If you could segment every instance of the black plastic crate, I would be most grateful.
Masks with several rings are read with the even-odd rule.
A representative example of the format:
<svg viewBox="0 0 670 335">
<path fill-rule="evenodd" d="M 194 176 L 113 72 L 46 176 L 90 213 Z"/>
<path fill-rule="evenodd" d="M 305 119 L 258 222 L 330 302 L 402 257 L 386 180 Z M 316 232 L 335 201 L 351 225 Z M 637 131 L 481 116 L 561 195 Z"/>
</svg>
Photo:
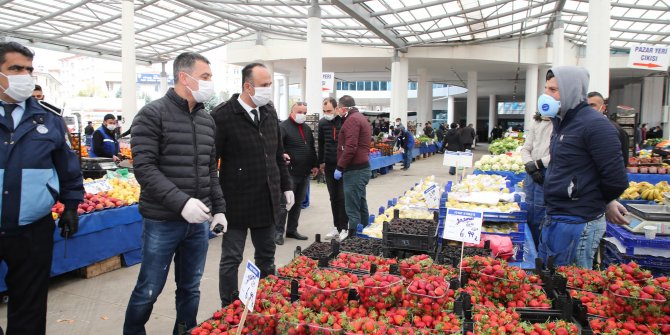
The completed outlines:
<svg viewBox="0 0 670 335">
<path fill-rule="evenodd" d="M 329 242 L 321 242 L 321 234 L 315 234 L 315 242 L 311 244 L 303 250 L 300 246 L 297 246 L 294 252 L 294 257 L 302 255 L 308 257 L 312 259 L 317 260 L 324 257 L 331 259 L 335 257 L 339 254 L 339 243 L 334 239 Z M 309 252 L 318 246 L 322 248 L 326 245 L 328 245 L 327 252 L 321 255 L 317 255 L 315 252 Z"/>
<path fill-rule="evenodd" d="M 435 212 L 435 218 L 432 220 L 435 225 L 435 232 L 429 235 L 417 235 L 401 233 L 391 232 L 390 231 L 388 222 L 384 222 L 383 227 L 383 240 L 385 249 L 396 250 L 402 250 L 417 251 L 431 255 L 435 253 L 437 242 L 439 225 L 437 212 Z M 394 220 L 399 219 L 399 213 L 397 209 L 394 213 Z M 405 220 L 413 220 L 411 219 L 402 219 Z M 413 219 L 417 221 L 421 220 Z"/>
</svg>

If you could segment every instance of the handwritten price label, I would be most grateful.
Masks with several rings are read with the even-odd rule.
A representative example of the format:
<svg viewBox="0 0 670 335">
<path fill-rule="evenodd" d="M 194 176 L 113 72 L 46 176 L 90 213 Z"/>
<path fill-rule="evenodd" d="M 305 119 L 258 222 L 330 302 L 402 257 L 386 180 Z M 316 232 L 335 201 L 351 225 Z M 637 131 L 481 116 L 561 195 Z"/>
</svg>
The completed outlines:
<svg viewBox="0 0 670 335">
<path fill-rule="evenodd" d="M 90 194 L 96 194 L 102 192 L 111 191 L 112 187 L 107 180 L 103 179 L 98 179 L 100 180 L 96 180 L 89 182 L 84 183 L 84 187 L 86 192 Z"/>
<path fill-rule="evenodd" d="M 471 211 L 447 208 L 447 213 L 444 224 L 444 228 L 442 238 L 445 239 L 477 244 L 480 242 L 483 219 L 483 211 Z"/>
</svg>

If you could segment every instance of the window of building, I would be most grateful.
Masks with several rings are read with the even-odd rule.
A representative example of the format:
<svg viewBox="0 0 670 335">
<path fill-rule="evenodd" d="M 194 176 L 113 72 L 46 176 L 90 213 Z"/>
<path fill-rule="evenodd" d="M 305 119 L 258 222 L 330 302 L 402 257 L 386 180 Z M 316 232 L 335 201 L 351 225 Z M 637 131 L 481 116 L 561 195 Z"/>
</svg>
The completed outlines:
<svg viewBox="0 0 670 335">
<path fill-rule="evenodd" d="M 378 81 L 373 81 L 372 84 L 372 90 L 375 91 L 379 91 L 380 89 L 380 82 Z"/>
<path fill-rule="evenodd" d="M 366 81 L 365 84 L 365 90 L 367 91 L 371 91 L 372 89 L 372 81 Z"/>
<path fill-rule="evenodd" d="M 390 90 L 390 86 L 387 81 L 381 81 L 380 84 L 380 89 L 381 91 L 385 91 Z"/>
<path fill-rule="evenodd" d="M 348 90 L 350 90 L 355 91 L 356 89 L 356 82 L 348 82 Z"/>
</svg>

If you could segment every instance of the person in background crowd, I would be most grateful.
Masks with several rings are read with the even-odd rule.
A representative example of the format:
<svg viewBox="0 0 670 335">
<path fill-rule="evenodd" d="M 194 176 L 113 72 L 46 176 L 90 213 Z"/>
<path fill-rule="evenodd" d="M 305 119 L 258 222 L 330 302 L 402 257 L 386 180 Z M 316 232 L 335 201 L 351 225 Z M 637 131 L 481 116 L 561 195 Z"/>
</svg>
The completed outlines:
<svg viewBox="0 0 670 335">
<path fill-rule="evenodd" d="M 432 127 L 432 123 L 431 121 L 427 121 L 425 126 L 423 129 L 423 134 L 429 138 L 434 139 L 435 137 L 435 132 L 433 128 Z"/>
<path fill-rule="evenodd" d="M 371 138 L 371 131 L 364 116 L 357 110 L 353 97 L 345 95 L 338 100 L 338 115 L 343 118 L 343 124 L 338 137 L 337 167 L 334 173 L 334 179 L 339 180 L 343 178 L 343 186 L 345 197 L 345 209 L 348 217 L 349 231 L 348 236 L 355 236 L 359 224 L 367 224 L 369 213 L 366 198 L 366 187 L 371 176 L 369 160 L 369 150 Z"/>
<path fill-rule="evenodd" d="M 657 126 L 656 129 L 656 138 L 663 138 L 663 131 L 661 126 Z"/>
<path fill-rule="evenodd" d="M 641 141 L 640 145 L 642 148 L 642 144 L 647 138 L 647 132 L 646 123 L 643 123 L 641 126 L 640 130 L 641 132 Z"/>
<path fill-rule="evenodd" d="M 382 124 L 380 129 L 381 133 L 388 133 L 390 125 L 389 126 L 389 121 L 387 121 L 382 118 L 382 120 L 381 124 Z"/>
<path fill-rule="evenodd" d="M 394 129 L 400 128 L 404 128 L 406 127 L 402 124 L 401 119 L 402 118 L 396 118 L 394 125 Z"/>
<path fill-rule="evenodd" d="M 469 124 L 468 126 L 460 129 L 460 142 L 463 148 L 463 150 L 471 150 L 476 136 L 476 132 L 475 131 L 472 124 Z"/>
<path fill-rule="evenodd" d="M 403 166 L 402 170 L 406 170 L 410 167 L 412 160 L 412 150 L 414 147 L 414 138 L 412 134 L 408 130 L 400 128 L 394 129 L 394 135 L 396 138 L 396 147 L 400 148 L 402 152 L 403 162 Z"/>
<path fill-rule="evenodd" d="M 611 209 L 616 210 L 616 200 L 628 186 L 626 169 L 622 163 L 621 149 L 616 130 L 609 121 L 587 104 L 587 91 L 589 75 L 585 68 L 571 66 L 552 67 L 546 74 L 545 92 L 538 100 L 538 109 L 543 116 L 552 118 L 554 132 L 550 144 L 551 162 L 546 172 L 544 183 L 545 202 L 547 210 L 547 216 L 542 227 L 538 255 L 546 263 L 551 256 L 557 266 L 572 264 L 577 254 L 577 264 L 586 264 L 589 269 L 588 255 L 592 255 L 588 246 L 595 245 L 600 241 L 591 240 L 585 243 L 586 247 L 583 253 L 577 250 L 581 235 L 587 225 L 600 226 L 605 219 L 604 212 Z"/>
<path fill-rule="evenodd" d="M 280 123 L 281 137 L 285 152 L 284 157 L 288 165 L 289 172 L 292 179 L 292 190 L 295 197 L 295 202 L 299 205 L 293 206 L 288 210 L 285 206 L 281 206 L 281 216 L 276 228 L 275 243 L 282 246 L 284 242 L 284 232 L 286 229 L 286 237 L 301 240 L 308 240 L 307 236 L 301 235 L 298 231 L 298 227 L 302 203 L 306 195 L 309 183 L 309 176 L 315 177 L 319 172 L 317 156 L 315 150 L 315 143 L 312 130 L 306 123 L 307 104 L 303 102 L 297 102 L 291 108 L 291 112 L 288 119 Z"/>
<path fill-rule="evenodd" d="M 650 139 L 659 138 L 657 133 L 657 129 L 656 127 L 652 127 L 646 134 L 646 139 Z"/>
<path fill-rule="evenodd" d="M 528 223 L 536 248 L 539 244 L 540 238 L 540 228 L 545 218 L 546 210 L 544 200 L 543 186 L 546 169 L 550 162 L 549 145 L 553 130 L 553 126 L 549 117 L 543 117 L 538 113 L 534 117 L 532 122 L 525 133 L 525 142 L 521 150 L 521 156 L 525 164 L 526 177 L 523 183 L 528 215 Z"/>
<path fill-rule="evenodd" d="M 379 133 L 381 133 L 381 129 L 383 122 L 379 119 L 378 119 L 372 123 L 373 128 L 373 136 L 378 136 Z"/>
<path fill-rule="evenodd" d="M 337 107 L 337 102 L 334 98 L 330 97 L 323 100 L 323 109 L 324 117 L 318 122 L 318 160 L 320 164 L 320 170 L 324 173 L 329 194 L 334 227 L 325 237 L 326 240 L 337 238 L 341 241 L 348 235 L 348 220 L 345 208 L 345 202 L 343 184 L 343 180 L 334 180 L 334 172 L 337 166 L 337 145 L 339 133 L 342 125 L 342 118 L 334 111 Z M 383 119 L 378 123 L 384 123 Z"/>
<path fill-rule="evenodd" d="M 118 157 L 119 151 L 119 145 L 114 133 L 117 126 L 115 117 L 111 114 L 105 114 L 102 125 L 96 130 L 94 132 L 92 136 L 92 142 L 91 149 L 89 153 L 89 157 L 103 157 L 112 158 L 116 163 L 121 159 Z"/>
<path fill-rule="evenodd" d="M 44 96 L 42 88 L 40 85 L 35 85 L 34 89 L 33 90 L 32 97 L 40 101 L 42 101 L 44 100 Z"/>
<path fill-rule="evenodd" d="M 451 128 L 446 132 L 440 153 L 443 153 L 445 150 L 455 152 L 460 151 L 464 151 L 463 146 L 460 141 L 460 134 L 458 128 L 458 124 L 453 122 L 450 126 Z M 456 167 L 452 166 L 449 170 L 449 175 L 455 175 L 456 171 Z"/>
<path fill-rule="evenodd" d="M 285 197 L 286 209 L 290 211 L 295 202 L 289 171 L 284 156 L 285 151 L 281 139 L 278 117 L 274 107 L 271 103 L 272 93 L 272 75 L 262 63 L 251 63 L 242 68 L 242 93 L 233 95 L 230 99 L 216 107 L 212 112 L 216 125 L 216 145 L 217 155 L 220 159 L 220 181 L 227 203 L 226 216 L 229 222 L 228 232 L 223 236 L 222 243 L 221 259 L 219 267 L 219 291 L 222 307 L 230 304 L 235 298 L 231 294 L 238 289 L 238 268 L 242 261 L 248 230 L 255 250 L 254 255 L 255 263 L 261 271 L 262 278 L 275 273 L 275 255 L 276 245 L 274 239 L 277 225 L 280 220 L 280 210 L 281 196 Z"/>
<path fill-rule="evenodd" d="M 7 335 L 20 334 L 41 335 L 46 334 L 47 303 L 52 257 L 62 257 L 53 255 L 54 231 L 56 225 L 50 211 L 57 200 L 64 204 L 64 210 L 58 222 L 61 237 L 68 239 L 78 232 L 78 205 L 84 198 L 83 178 L 77 156 L 66 139 L 67 130 L 59 113 L 43 106 L 31 96 L 35 85 L 32 75 L 34 52 L 17 42 L 0 42 L 0 136 L 5 144 L 12 140 L 11 145 L 3 145 L 0 149 L 3 159 L 0 163 L 4 176 L 4 182 L 0 187 L 3 194 L 0 215 L 0 263 L 4 262 L 8 268 L 5 280 L 8 290 Z"/>
<path fill-rule="evenodd" d="M 87 124 L 88 125 L 84 128 L 85 140 L 85 145 L 89 147 L 89 150 L 92 143 L 92 136 L 95 130 L 95 129 L 93 126 L 92 121 L 88 121 Z"/>
<path fill-rule="evenodd" d="M 172 335 L 180 335 L 189 329 L 195 327 L 200 298 L 200 282 L 204 271 L 210 229 L 218 225 L 224 233 L 227 229 L 226 208 L 218 177 L 215 144 L 215 124 L 211 116 L 206 113 L 203 103 L 215 94 L 209 60 L 199 54 L 185 51 L 174 60 L 175 85 L 161 98 L 142 107 L 133 121 L 131 145 L 133 151 L 135 176 L 141 187 L 139 208 L 143 219 L 142 260 L 138 278 L 127 307 L 123 329 L 123 335 L 146 334 L 144 326 L 151 316 L 153 307 L 167 280 L 170 265 L 174 260 L 176 289 L 176 317 Z"/>
<path fill-rule="evenodd" d="M 445 132 L 446 134 L 447 128 L 445 127 L 446 123 L 443 122 L 439 124 L 438 128 L 435 132 L 436 137 L 437 141 L 439 144 L 438 150 L 441 149 L 441 144 L 443 143 Z"/>
<path fill-rule="evenodd" d="M 499 124 L 492 130 L 491 135 L 492 139 L 491 142 L 497 139 L 499 139 L 503 137 L 503 130 L 502 125 Z"/>
<path fill-rule="evenodd" d="M 619 141 L 621 145 L 621 149 L 624 165 L 625 167 L 628 163 L 629 149 L 629 136 L 623 128 L 619 124 L 608 118 L 611 124 L 616 128 L 618 136 Z M 595 91 L 587 93 L 587 102 L 592 108 L 606 116 L 607 106 L 603 97 L 600 93 Z"/>
</svg>

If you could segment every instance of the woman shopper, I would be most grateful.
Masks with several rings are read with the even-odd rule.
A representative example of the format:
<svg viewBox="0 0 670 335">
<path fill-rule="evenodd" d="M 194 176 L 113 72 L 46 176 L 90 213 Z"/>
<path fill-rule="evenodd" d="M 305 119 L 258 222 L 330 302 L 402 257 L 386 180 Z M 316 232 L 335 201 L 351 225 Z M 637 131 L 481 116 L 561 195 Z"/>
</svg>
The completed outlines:
<svg viewBox="0 0 670 335">
<path fill-rule="evenodd" d="M 546 214 L 546 210 L 544 202 L 543 182 L 546 169 L 550 162 L 549 144 L 553 129 L 552 123 L 548 117 L 541 117 L 538 112 L 534 117 L 532 122 L 525 133 L 525 143 L 521 150 L 522 159 L 525 163 L 525 168 L 527 175 L 524 181 L 524 191 L 526 195 L 525 200 L 527 205 L 528 219 L 528 224 L 536 247 L 538 246 L 540 237 L 540 228 Z"/>
</svg>

